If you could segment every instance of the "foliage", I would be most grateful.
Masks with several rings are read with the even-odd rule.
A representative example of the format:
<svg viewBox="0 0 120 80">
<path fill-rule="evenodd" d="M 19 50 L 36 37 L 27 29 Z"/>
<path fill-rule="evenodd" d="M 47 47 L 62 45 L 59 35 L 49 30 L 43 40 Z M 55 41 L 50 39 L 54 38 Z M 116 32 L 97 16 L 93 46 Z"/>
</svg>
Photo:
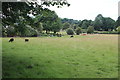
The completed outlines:
<svg viewBox="0 0 120 80">
<path fill-rule="evenodd" d="M 26 25 L 27 27 L 25 34 L 26 37 L 35 37 L 40 36 L 40 33 L 42 32 L 38 31 L 39 29 L 38 30 L 34 28 L 30 27 L 32 26 Z M 40 27 L 40 29 L 41 29 L 41 28 Z"/>
<path fill-rule="evenodd" d="M 109 17 L 103 17 L 100 13 L 95 19 L 94 23 L 93 21 L 93 25 L 95 29 L 95 30 L 102 31 L 107 31 L 111 30 L 111 32 L 114 28 L 115 30 L 115 21 Z"/>
<path fill-rule="evenodd" d="M 6 37 L 7 35 L 7 33 L 5 32 L 7 32 L 5 28 L 5 27 L 2 26 L 2 32 L 1 30 L 2 34 L 2 37 Z"/>
<path fill-rule="evenodd" d="M 120 27 L 120 15 L 115 23 L 115 27 L 116 29 L 119 25 Z"/>
<path fill-rule="evenodd" d="M 43 28 L 43 24 L 41 23 L 39 23 L 37 28 L 38 32 L 42 33 Z"/>
<path fill-rule="evenodd" d="M 117 29 L 117 30 L 120 35 L 120 25 Z"/>
<path fill-rule="evenodd" d="M 78 26 L 84 29 L 86 29 L 91 25 L 92 21 L 93 20 L 89 20 L 85 19 L 86 20 L 81 21 L 79 25 Z"/>
<path fill-rule="evenodd" d="M 9 26 L 7 29 L 7 36 L 12 37 L 16 34 L 15 31 L 14 27 Z"/>
<path fill-rule="evenodd" d="M 68 35 L 73 35 L 74 34 L 74 30 L 72 28 L 68 28 L 66 32 L 67 32 Z"/>
<path fill-rule="evenodd" d="M 63 30 L 65 30 L 69 28 L 70 28 L 71 24 L 70 26 L 70 23 L 66 22 L 64 23 L 63 24 Z"/>
<path fill-rule="evenodd" d="M 79 24 L 79 21 L 77 20 L 65 18 L 64 18 L 60 20 L 63 22 L 61 23 L 65 23 L 74 24 Z"/>
<path fill-rule="evenodd" d="M 104 18 L 100 13 L 95 19 L 94 24 L 93 25 L 95 30 L 102 30 L 102 28 L 104 24 Z"/>
<path fill-rule="evenodd" d="M 114 24 L 115 26 L 115 21 L 109 17 L 108 18 L 104 18 L 104 27 L 103 25 L 102 30 L 107 31 L 111 30 L 112 32 L 112 30 L 116 28 L 115 27 Z"/>
<path fill-rule="evenodd" d="M 3 15 L 2 19 L 2 23 L 5 28 L 3 29 L 7 29 L 6 26 L 10 26 L 14 27 L 15 31 L 16 31 L 15 33 L 19 36 L 25 36 L 28 29 L 27 29 L 26 25 L 30 25 L 31 27 L 35 29 L 39 29 L 39 30 L 36 31 L 41 32 L 42 28 L 42 25 L 40 30 L 40 25 L 39 23 L 43 21 L 40 19 L 42 19 L 46 20 L 43 18 L 47 15 L 43 15 L 45 16 L 42 15 L 46 13 L 49 14 L 50 10 L 46 8 L 43 8 L 43 5 L 50 6 L 50 5 L 55 6 L 56 4 L 58 8 L 59 7 L 66 5 L 70 6 L 70 4 L 64 1 L 61 1 L 57 2 L 59 1 L 55 2 L 57 1 L 49 2 L 43 1 L 41 5 L 37 4 L 39 3 L 35 1 L 31 2 L 3 2 L 2 4 L 2 8 L 3 12 L 2 15 Z M 46 22 L 48 21 L 45 21 L 44 20 L 43 24 Z M 50 18 L 49 21 L 51 20 Z M 47 22 L 50 23 L 52 22 Z M 16 24 L 18 25 L 13 25 Z M 39 14 L 39 18 L 38 16 Z M 52 16 L 54 16 L 53 14 Z M 51 31 L 51 28 L 50 29 Z"/>
<path fill-rule="evenodd" d="M 89 26 L 87 30 L 87 33 L 93 33 L 94 31 L 94 27 L 93 26 Z"/>
<path fill-rule="evenodd" d="M 53 31 L 55 33 L 60 31 L 61 28 L 62 30 L 62 24 L 60 18 L 57 18 L 56 20 L 52 22 L 52 26 L 51 31 Z"/>
<path fill-rule="evenodd" d="M 83 30 L 79 27 L 77 27 L 77 29 L 75 31 L 78 36 L 82 31 Z"/>
<path fill-rule="evenodd" d="M 47 31 L 45 32 L 49 31 L 52 31 L 56 33 L 57 32 L 62 28 L 62 24 L 60 19 L 57 14 L 53 11 L 47 9 L 46 11 L 43 11 L 43 14 L 41 18 L 39 18 L 39 22 L 40 20 L 43 24 L 43 29 Z"/>
</svg>

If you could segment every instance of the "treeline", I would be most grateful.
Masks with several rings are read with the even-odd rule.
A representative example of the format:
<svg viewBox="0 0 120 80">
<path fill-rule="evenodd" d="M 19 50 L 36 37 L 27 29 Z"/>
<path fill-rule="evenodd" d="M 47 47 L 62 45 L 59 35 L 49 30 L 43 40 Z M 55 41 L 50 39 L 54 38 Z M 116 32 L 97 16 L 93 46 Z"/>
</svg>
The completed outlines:
<svg viewBox="0 0 120 80">
<path fill-rule="evenodd" d="M 90 26 L 92 26 L 95 32 L 96 31 L 109 31 L 110 33 L 110 31 L 114 33 L 117 33 L 118 32 L 118 28 L 120 25 L 120 17 L 118 17 L 118 19 L 116 21 L 109 17 L 104 17 L 100 14 L 98 14 L 95 19 L 94 21 L 85 19 L 86 20 L 81 20 L 83 21 L 79 20 L 68 19 L 66 18 L 62 19 L 63 26 L 63 30 L 65 30 L 69 28 L 72 28 L 75 32 L 75 28 L 76 30 L 79 26 L 83 31 L 83 32 L 87 32 Z"/>
<path fill-rule="evenodd" d="M 71 33 L 75 34 L 73 33 L 79 34 L 85 32 L 90 33 L 94 33 L 94 31 L 115 31 L 113 32 L 117 33 L 115 32 L 120 33 L 119 29 L 120 23 L 120 18 L 119 16 L 117 22 L 109 17 L 104 17 L 100 14 L 96 17 L 94 21 L 85 19 L 86 20 L 76 20 L 64 18 L 64 19 L 59 18 L 55 11 L 52 11 L 47 8 L 43 8 L 42 5 L 39 5 L 36 3 L 15 2 L 3 2 L 2 5 L 2 36 L 4 37 L 8 36 L 9 37 L 16 36 L 27 37 L 25 36 L 32 37 L 43 36 L 49 34 L 50 32 L 54 32 L 52 33 L 55 34 L 60 31 L 66 31 L 67 33 L 67 34 L 71 35 Z M 59 2 L 59 4 L 47 3 L 43 3 L 43 5 L 48 5 L 46 6 L 52 5 L 63 5 L 62 6 L 66 3 L 62 4 L 63 2 L 60 4 Z"/>
</svg>

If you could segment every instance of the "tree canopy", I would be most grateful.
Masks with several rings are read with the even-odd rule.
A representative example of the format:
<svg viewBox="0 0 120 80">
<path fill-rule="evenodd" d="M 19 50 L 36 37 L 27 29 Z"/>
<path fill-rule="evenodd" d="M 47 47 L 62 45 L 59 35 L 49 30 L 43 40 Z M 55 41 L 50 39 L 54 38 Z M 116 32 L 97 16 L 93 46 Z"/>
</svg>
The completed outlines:
<svg viewBox="0 0 120 80">
<path fill-rule="evenodd" d="M 4 33 L 8 31 L 9 29 L 6 28 L 14 29 L 14 30 L 16 34 L 13 35 L 16 36 L 14 35 L 22 36 L 26 36 L 26 34 L 30 29 L 36 32 L 37 30 L 37 32 L 41 32 L 42 29 L 47 30 L 53 31 L 55 32 L 59 31 L 59 30 L 61 27 L 61 22 L 59 18 L 55 12 L 43 7 L 44 5 L 46 6 L 50 6 L 50 5 L 54 6 L 56 5 L 58 7 L 66 5 L 69 6 L 71 5 L 65 1 L 62 1 L 62 0 L 58 2 L 54 1 L 50 2 L 49 0 L 49 2 L 43 1 L 40 5 L 36 2 L 2 2 L 2 11 L 3 9 L 2 16 L 2 24 L 4 28 L 3 28 Z M 26 26 L 29 25 L 30 27 Z"/>
</svg>

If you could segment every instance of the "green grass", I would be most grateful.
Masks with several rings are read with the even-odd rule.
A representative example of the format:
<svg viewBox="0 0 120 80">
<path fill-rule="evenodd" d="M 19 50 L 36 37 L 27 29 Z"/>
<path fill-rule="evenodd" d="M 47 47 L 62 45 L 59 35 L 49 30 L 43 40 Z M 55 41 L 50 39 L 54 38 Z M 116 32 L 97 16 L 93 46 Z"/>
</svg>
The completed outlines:
<svg viewBox="0 0 120 80">
<path fill-rule="evenodd" d="M 73 38 L 68 37 L 70 36 L 58 37 L 50 37 L 34 38 L 30 38 L 29 37 L 30 41 L 25 43 L 23 38 L 15 38 L 15 40 L 12 44 L 8 42 L 9 38 L 2 38 L 3 46 L 2 54 L 3 58 L 3 78 L 117 78 L 118 76 L 118 44 L 117 39 L 118 41 L 117 35 L 88 35 L 86 36 L 76 36 Z"/>
</svg>

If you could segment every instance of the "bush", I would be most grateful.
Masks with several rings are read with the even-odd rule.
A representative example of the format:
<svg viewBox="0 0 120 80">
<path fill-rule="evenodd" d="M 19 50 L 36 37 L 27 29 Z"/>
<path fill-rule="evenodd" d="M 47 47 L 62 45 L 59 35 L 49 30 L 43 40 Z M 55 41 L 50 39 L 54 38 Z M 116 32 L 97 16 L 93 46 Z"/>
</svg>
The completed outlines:
<svg viewBox="0 0 120 80">
<path fill-rule="evenodd" d="M 94 27 L 93 26 L 89 26 L 87 29 L 87 33 L 94 33 Z"/>
<path fill-rule="evenodd" d="M 101 34 L 118 34 L 118 32 L 116 31 L 99 31 L 96 33 Z M 94 33 L 95 33 L 95 32 L 94 31 Z"/>
<path fill-rule="evenodd" d="M 120 33 L 120 25 L 117 29 L 118 33 L 119 35 Z"/>
<path fill-rule="evenodd" d="M 80 27 L 78 27 L 75 31 L 78 36 L 82 31 Z"/>
<path fill-rule="evenodd" d="M 66 32 L 67 32 L 68 35 L 73 35 L 74 34 L 74 30 L 72 28 L 68 28 Z"/>
</svg>

